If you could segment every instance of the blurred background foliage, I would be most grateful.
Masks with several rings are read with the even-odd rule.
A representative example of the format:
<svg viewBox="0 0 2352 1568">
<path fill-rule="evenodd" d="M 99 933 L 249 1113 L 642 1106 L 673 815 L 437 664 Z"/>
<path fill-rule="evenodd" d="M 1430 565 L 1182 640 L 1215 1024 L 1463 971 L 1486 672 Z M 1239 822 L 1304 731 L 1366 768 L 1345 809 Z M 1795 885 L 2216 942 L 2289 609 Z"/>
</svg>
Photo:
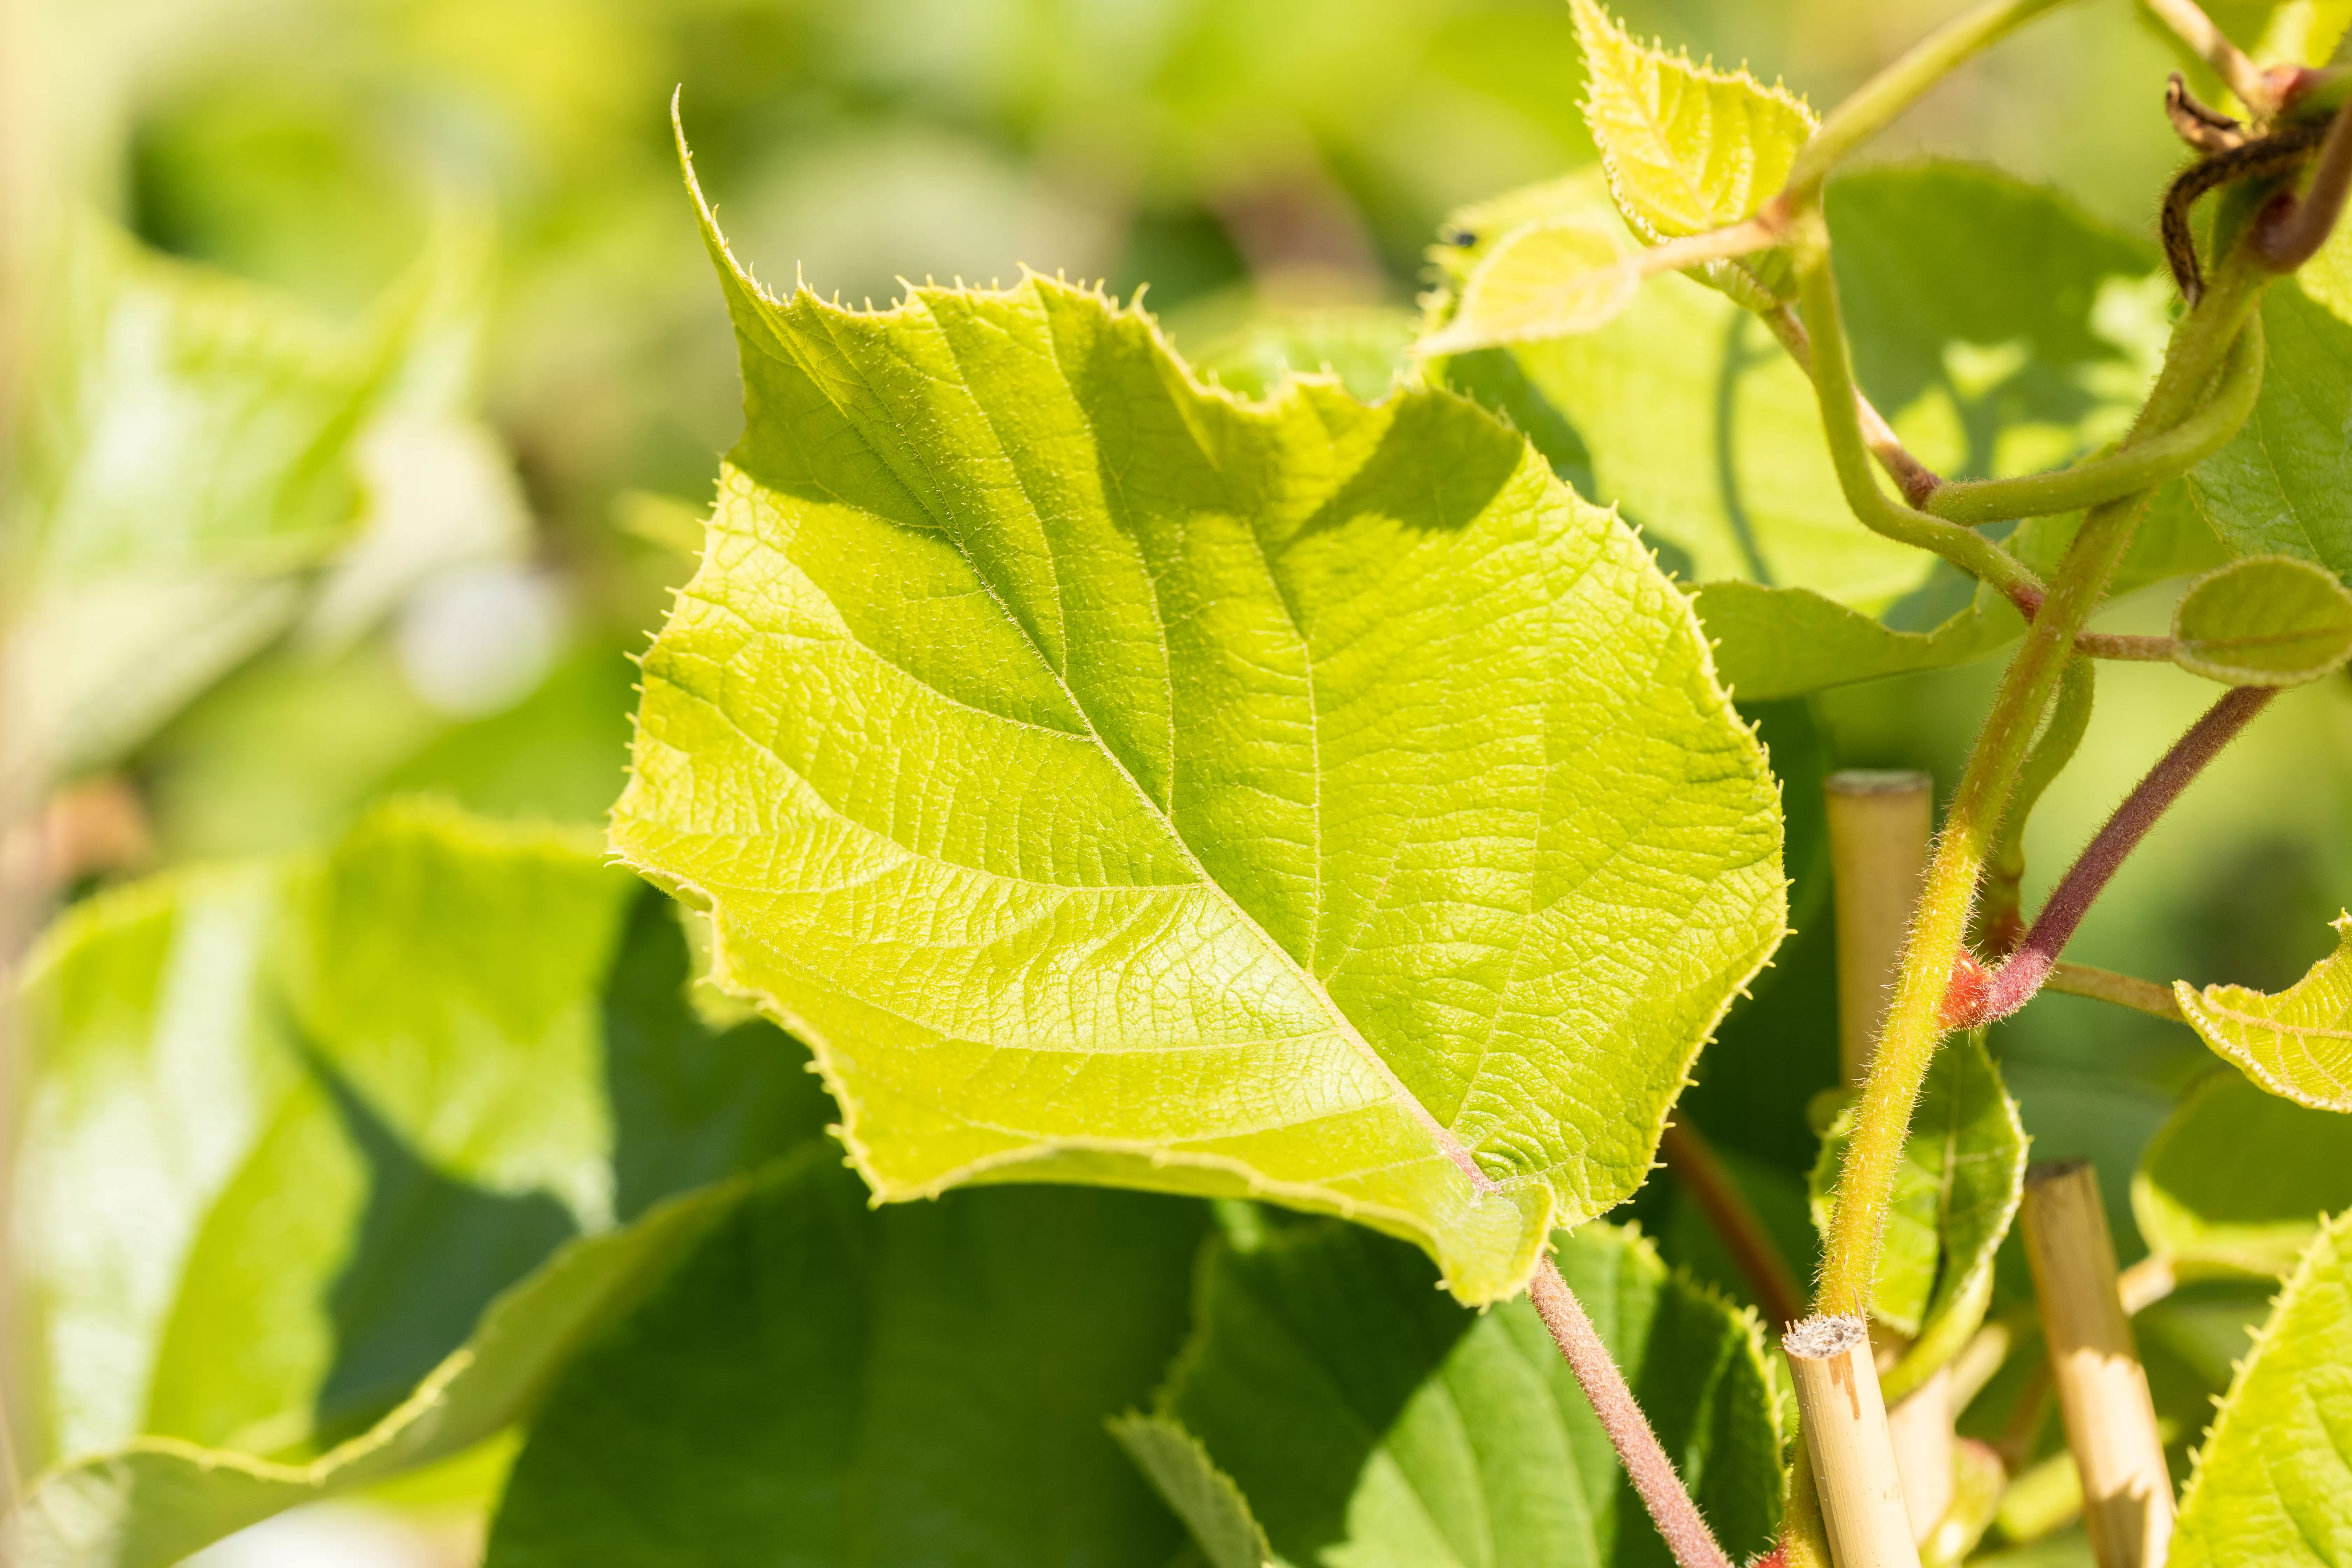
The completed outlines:
<svg viewBox="0 0 2352 1568">
<path fill-rule="evenodd" d="M 905 278 L 1012 279 L 1024 265 L 1148 295 L 1180 346 L 1250 376 L 1246 322 L 1265 307 L 1410 307 L 1441 218 L 1458 204 L 1591 162 L 1569 12 L 1552 0 L 18 0 L 9 20 L 13 209 L 102 214 L 149 247 L 279 296 L 327 333 L 362 336 L 409 310 L 394 391 L 372 395 L 352 463 L 377 512 L 473 520 L 469 533 L 280 618 L 133 742 L 66 772 L 48 810 L 49 874 L 60 897 L 186 860 L 327 846 L 371 800 L 427 789 L 488 814 L 596 823 L 621 780 L 635 652 L 686 575 L 717 461 L 740 427 L 732 340 L 677 177 L 667 112 L 671 89 L 736 249 L 769 282 L 883 302 Z M 2288 694 L 2127 865 L 2069 955 L 2151 976 L 2283 985 L 2324 952 L 2352 875 L 2352 693 L 2340 679 Z M 1814 1150 L 1804 1106 L 1836 1071 L 1818 779 L 1834 766 L 1925 766 L 1949 787 L 1998 668 L 1987 662 L 1755 709 L 1789 792 L 1794 939 L 1704 1060 L 1692 1107 L 1795 1249 L 1810 1248 L 1801 1184 Z M 1872 155 L 1973 157 L 2054 185 L 2109 226 L 2145 238 L 2178 152 L 2157 96 L 2172 56 L 2126 0 L 2085 0 L 2026 30 L 1909 114 Z M 2126 1262 L 2139 1254 L 2126 1184 L 2138 1149 L 2186 1086 L 2216 1066 L 2186 1029 L 2053 995 L 1991 1040 L 2040 1156 L 2097 1160 Z M 1962 0 L 1622 0 L 1628 23 L 1830 103 Z M 2091 738 L 2032 823 L 2029 900 L 2210 694 L 2166 667 L 2106 668 Z M 2246 1313 L 2189 1300 L 2151 1356 L 2192 1402 L 2226 1374 Z M 1654 1183 L 1633 1208 L 1671 1253 L 1738 1288 L 1699 1226 Z M 2115 629 L 2162 630 L 2168 595 L 2158 585 L 2108 611 Z M 62 265 L 61 222 L 30 247 L 30 276 Z"/>
</svg>

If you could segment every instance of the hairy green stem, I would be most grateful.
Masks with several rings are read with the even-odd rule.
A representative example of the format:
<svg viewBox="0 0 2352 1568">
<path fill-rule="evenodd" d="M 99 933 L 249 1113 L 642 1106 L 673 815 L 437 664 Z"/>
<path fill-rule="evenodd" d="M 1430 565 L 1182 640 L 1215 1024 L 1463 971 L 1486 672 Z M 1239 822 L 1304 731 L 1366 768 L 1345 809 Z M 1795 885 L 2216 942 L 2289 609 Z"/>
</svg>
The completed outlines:
<svg viewBox="0 0 2352 1568">
<path fill-rule="evenodd" d="M 1847 97 L 1823 121 L 1795 158 L 1785 188 L 1803 205 L 1843 159 L 1885 127 L 1953 70 L 2028 21 L 2063 4 L 2065 0 L 1988 0 L 1930 35 Z"/>
<path fill-rule="evenodd" d="M 1976 524 L 2070 512 L 2145 490 L 2190 469 L 2228 442 L 2252 414 L 2261 387 L 2264 357 L 2259 319 L 2250 321 L 2233 347 L 2210 400 L 2176 427 L 2134 446 L 2087 459 L 2065 468 L 2022 477 L 1944 483 L 1919 505 L 1926 513 L 1957 523 Z"/>
<path fill-rule="evenodd" d="M 1990 957 L 2006 956 L 2024 932 L 2020 919 L 2021 881 L 2024 869 L 2023 834 L 2033 805 L 2071 760 L 2087 729 L 2095 695 L 2095 668 L 2091 660 L 2078 653 L 2063 668 L 2056 700 L 2040 736 L 2023 763 L 2013 798 L 1988 861 L 1979 921 L 1980 943 Z"/>
<path fill-rule="evenodd" d="M 1799 297 L 1810 339 L 1812 376 L 1836 475 L 1850 509 L 1874 531 L 1940 555 L 1970 576 L 1991 584 L 2012 599 L 2040 600 L 2045 590 L 2033 573 L 1996 543 L 1971 530 L 1894 501 L 1881 491 L 1858 415 L 1857 390 L 1828 251 L 1827 235 L 1817 213 L 1806 215 L 1799 242 Z"/>
<path fill-rule="evenodd" d="M 1997 970 L 1987 971 L 1962 955 L 1943 1008 L 1947 1024 L 1975 1028 L 2011 1014 L 2032 999 L 2090 908 L 2128 857 L 2186 788 L 2280 692 L 2277 687 L 2238 687 L 2225 693 L 2157 763 L 2113 814 L 2061 879 L 2016 949 Z"/>
<path fill-rule="evenodd" d="M 1885 418 L 1857 386 L 1854 395 L 1855 410 L 1864 444 L 1896 485 L 1908 503 L 1916 505 L 1946 481 L 1910 453 Z M 1769 330 L 1809 381 L 1813 374 L 1810 338 L 1801 321 L 1787 304 L 1780 304 L 1760 315 Z"/>
<path fill-rule="evenodd" d="M 1833 1205 L 1817 1309 L 1831 1313 L 1859 1313 L 1869 1302 L 1894 1184 L 1917 1091 L 1943 1036 L 1942 1004 L 1961 948 L 1975 889 L 2027 752 L 2080 633 L 2128 545 L 2147 496 L 2144 493 L 2105 502 L 2087 514 L 1999 689 L 1952 801 L 1928 870 L 1901 970 L 1861 1096 Z M 2125 446 L 2178 426 L 2202 401 L 2228 348 L 2256 305 L 2265 273 L 2234 254 L 2200 305 L 2177 327 L 2162 372 Z M 1816 326 L 1816 362 L 1832 358 Z M 1812 271 L 1826 272 L 1826 257 L 1819 257 Z"/>
</svg>

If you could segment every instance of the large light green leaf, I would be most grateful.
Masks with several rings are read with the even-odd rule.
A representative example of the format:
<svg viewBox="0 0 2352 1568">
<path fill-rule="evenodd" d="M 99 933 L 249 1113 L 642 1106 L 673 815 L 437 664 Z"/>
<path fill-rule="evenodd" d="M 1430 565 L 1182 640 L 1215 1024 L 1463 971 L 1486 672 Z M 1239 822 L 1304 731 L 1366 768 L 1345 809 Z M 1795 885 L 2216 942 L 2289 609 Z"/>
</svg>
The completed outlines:
<svg viewBox="0 0 2352 1568">
<path fill-rule="evenodd" d="M 127 237 L 90 217 L 72 224 L 59 258 L 6 500 L 15 526 L 8 562 L 16 621 L 7 647 L 21 734 L 9 765 L 46 774 L 111 760 L 216 676 L 292 623 L 304 599 L 298 574 L 326 561 L 351 535 L 360 505 L 350 447 L 396 346 L 391 333 L 343 334 L 258 289 L 143 252 Z"/>
<path fill-rule="evenodd" d="M 2285 554 L 2322 565 L 2344 578 L 2352 578 L 2352 457 L 2341 436 L 2352 416 L 2352 381 L 2343 371 L 2352 353 L 2352 236 L 2340 228 L 2308 263 L 2269 287 L 2263 302 L 2265 373 L 2254 410 L 2237 437 L 2188 476 L 2200 511 L 2221 539 L 2237 554 Z"/>
<path fill-rule="evenodd" d="M 142 1437 L 110 1452 L 55 1469 L 38 1479 L 12 1523 L 12 1561 L 22 1568 L 166 1568 L 216 1541 L 290 1508 L 363 1487 L 463 1452 L 532 1413 L 568 1359 L 604 1333 L 741 1199 L 745 1186 L 740 1180 L 667 1200 L 624 1228 L 567 1243 L 526 1279 L 492 1303 L 471 1337 L 445 1359 L 405 1401 L 368 1429 L 306 1463 L 279 1462 L 168 1437 Z"/>
<path fill-rule="evenodd" d="M 181 873 L 79 905 L 47 940 L 34 965 L 26 1010 L 32 1064 L 16 1197 L 17 1258 L 42 1420 L 25 1456 L 34 1466 L 110 1452 L 142 1437 L 299 1463 L 371 1426 L 465 1340 L 486 1305 L 582 1228 L 602 1229 L 685 1187 L 720 1178 L 814 1135 L 830 1110 L 798 1049 L 768 1025 L 706 1028 L 688 1002 L 688 948 L 667 900 L 604 865 L 591 837 L 476 823 L 445 808 L 396 805 L 373 815 L 323 859 Z"/>
<path fill-rule="evenodd" d="M 1329 306 L 1270 310 L 1202 345 L 1192 360 L 1198 374 L 1252 397 L 1266 397 L 1288 380 L 1301 375 L 1329 374 L 1360 400 L 1378 401 L 1411 371 L 1416 321 L 1412 312 L 1395 308 Z"/>
<path fill-rule="evenodd" d="M 1638 233 L 1653 242 L 1716 229 L 1748 217 L 1782 186 L 1799 148 L 1810 138 L 1817 121 L 1805 105 L 1778 87 L 1767 88 L 1743 71 L 1723 72 L 1634 40 L 1597 0 L 1570 0 L 1588 80 L 1583 110 L 1617 206 Z M 1748 258 L 1710 264 L 1703 273 L 1709 281 L 1748 302 L 1767 302 L 1787 271 L 1773 259 Z"/>
<path fill-rule="evenodd" d="M 2334 923 L 2338 948 L 2287 989 L 2273 995 L 2239 985 L 2213 984 L 2199 989 L 2181 980 L 2174 983 L 2175 997 L 2188 1021 L 2207 1045 L 2269 1092 L 2310 1107 L 2339 1112 L 2352 1111 L 2352 956 L 2345 943 L 2352 930 L 2352 915 L 2340 915 Z"/>
<path fill-rule="evenodd" d="M 2175 606 L 2173 661 L 2193 673 L 2233 686 L 2290 686 L 2317 679 L 2352 656 L 2352 595 L 2326 569 L 2286 556 L 2257 556 L 2232 562 L 2196 580 Z"/>
<path fill-rule="evenodd" d="M 1445 382 L 1513 418 L 1573 484 L 1620 510 L 1685 579 L 1702 587 L 1700 605 L 1726 679 L 1743 698 L 1786 694 L 1979 657 L 2014 635 L 2006 606 L 1975 607 L 1933 584 L 1934 560 L 1869 532 L 1846 510 L 1831 468 L 1810 384 L 1759 321 L 1679 276 L 1648 281 L 1615 321 L 1575 338 L 1458 356 L 1443 363 Z M 1973 166 L 1931 163 L 1853 174 L 1833 184 L 1828 205 L 1836 263 L 1864 385 L 1920 458 L 1953 478 L 2028 471 L 2063 462 L 2121 434 L 2165 342 L 2163 300 L 2142 284 L 2156 260 L 2144 246 L 2098 226 L 2056 195 Z M 1606 222 L 1600 181 L 1588 174 L 1510 193 L 1454 214 L 1432 258 L 1446 285 L 1430 325 L 1445 331 L 1467 284 L 1505 237 L 1549 222 Z M 2182 505 L 2171 508 L 2124 573 L 2134 583 L 2214 563 L 2204 523 Z M 2054 562 L 2072 521 L 2049 519 L 2020 534 L 2021 550 Z M 1725 582 L 1749 584 L 1752 591 L 1712 595 Z"/>
<path fill-rule="evenodd" d="M 1213 1256 L 1202 1283 L 1195 1335 L 1159 1398 L 1160 1442 L 1141 1445 L 1132 1426 L 1120 1431 L 1155 1478 L 1175 1471 L 1164 1423 L 1193 1435 L 1215 1471 L 1232 1479 L 1283 1564 L 1411 1568 L 1434 1564 L 1563 1568 L 1671 1562 L 1541 1321 L 1524 1300 L 1475 1315 L 1433 1292 L 1428 1264 L 1403 1247 L 1352 1228 L 1322 1226 Z M 1768 1545 L 1777 1526 L 1781 1480 L 1778 1403 L 1757 1320 L 1665 1268 L 1638 1234 L 1598 1224 L 1560 1239 L 1559 1265 L 1596 1323 L 1681 1474 L 1735 1562 Z M 1219 1568 L 1234 1568 L 1234 1553 L 1203 1536 L 1202 1549 Z"/>
<path fill-rule="evenodd" d="M 488 1545 L 491 1568 L 622 1562 L 672 1565 L 928 1563 L 948 1568 L 1105 1568 L 1167 1563 L 1181 1531 L 1118 1452 L 1104 1424 L 1147 1394 L 1182 1337 L 1191 1270 L 1205 1218 L 1201 1205 L 1139 1194 L 1051 1187 L 957 1193 L 937 1204 L 876 1209 L 830 1151 L 813 1151 L 765 1183 L 637 1312 L 566 1373 L 517 1459 Z"/>
<path fill-rule="evenodd" d="M 2194 1089 L 2149 1142 L 2135 1174 L 2132 1197 L 2135 1219 L 2152 1253 L 2169 1258 L 2183 1272 L 2206 1268 L 2273 1276 L 2287 1274 L 2326 1214 L 2352 1211 L 2352 1118 L 2302 1107 L 2262 1091 L 2240 1075 L 2221 1071 Z"/>
<path fill-rule="evenodd" d="M 2028 1144 L 2018 1112 L 1984 1047 L 1980 1032 L 1953 1038 L 1939 1050 L 1922 1087 L 1899 1167 L 1871 1310 L 1878 1321 L 1949 1360 L 1982 1318 L 1996 1252 L 2017 1211 L 2022 1190 Z M 1827 1235 L 1833 1191 L 1852 1130 L 1853 1110 L 1849 1107 L 1826 1133 L 1811 1184 L 1816 1224 Z"/>
<path fill-rule="evenodd" d="M 2203 1568 L 2252 1563 L 2339 1568 L 2352 1562 L 2352 1214 L 2340 1215 L 2313 1240 L 2223 1404 L 2182 1500 L 2169 1562 L 2173 1568 Z"/>
<path fill-rule="evenodd" d="M 1202 390 L 1141 314 L 1042 278 L 999 294 L 922 289 L 894 310 L 863 314 L 757 290 L 712 231 L 741 347 L 750 426 L 727 468 L 702 564 L 647 658 L 635 771 L 613 819 L 616 851 L 714 914 L 716 971 L 810 1040 L 842 1104 L 852 1157 L 885 1199 L 928 1196 L 965 1180 L 1078 1181 L 1281 1199 L 1421 1240 L 1465 1300 L 1515 1293 L 1553 1225 L 1605 1210 L 1643 1179 L 1665 1111 L 1706 1032 L 1781 932 L 1778 805 L 1759 752 L 1715 682 L 1694 617 L 1620 524 L 1566 491 L 1522 440 L 1457 397 L 1408 390 L 1374 407 L 1312 381 L 1257 405 Z"/>
</svg>

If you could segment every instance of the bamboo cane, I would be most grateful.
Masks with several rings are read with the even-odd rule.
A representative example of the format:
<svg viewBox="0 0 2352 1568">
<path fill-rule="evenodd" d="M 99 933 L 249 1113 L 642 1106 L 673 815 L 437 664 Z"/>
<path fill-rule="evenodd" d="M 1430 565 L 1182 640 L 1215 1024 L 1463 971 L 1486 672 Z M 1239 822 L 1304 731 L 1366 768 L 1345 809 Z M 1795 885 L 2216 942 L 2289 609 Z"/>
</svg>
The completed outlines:
<svg viewBox="0 0 2352 1568">
<path fill-rule="evenodd" d="M 1841 1060 L 1844 1083 L 1858 1086 L 1865 1076 L 1924 878 L 1931 824 L 1932 787 L 1927 774 L 1913 772 L 1848 770 L 1832 773 L 1824 781 L 1836 925 Z"/>
<path fill-rule="evenodd" d="M 2036 1165 L 2028 1172 L 2023 1208 L 2024 1236 L 2068 1442 L 2082 1478 L 2086 1527 L 2099 1568 L 2157 1568 L 2166 1559 L 2175 1505 L 2149 1390 L 2119 1294 L 2113 1248 L 2094 1171 L 2086 1161 L 2070 1160 Z"/>
<path fill-rule="evenodd" d="M 1782 1342 L 1790 1362 L 1830 1549 L 1836 1568 L 1919 1568 L 1920 1560 L 1880 1392 L 1869 1332 L 1859 1318 L 1815 1316 L 1789 1330 Z"/>
</svg>

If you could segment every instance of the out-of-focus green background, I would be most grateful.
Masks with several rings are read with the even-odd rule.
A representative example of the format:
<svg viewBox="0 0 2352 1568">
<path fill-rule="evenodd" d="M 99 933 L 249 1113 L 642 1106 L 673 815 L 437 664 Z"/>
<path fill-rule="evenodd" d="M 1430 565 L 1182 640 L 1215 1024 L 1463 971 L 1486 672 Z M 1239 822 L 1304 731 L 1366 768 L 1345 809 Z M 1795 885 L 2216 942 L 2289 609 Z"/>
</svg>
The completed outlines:
<svg viewBox="0 0 2352 1568">
<path fill-rule="evenodd" d="M 849 6 L 790 0 L 16 0 L 8 78 L 17 174 L 57 210 L 92 205 L 156 247 L 280 289 L 328 319 L 354 320 L 436 254 L 459 256 L 467 296 L 458 395 L 493 433 L 533 529 L 526 582 L 427 585 L 373 639 L 256 661 L 142 750 L 136 770 L 161 855 L 213 855 L 316 842 L 380 789 L 437 785 L 478 806 L 594 817 L 615 786 L 628 680 L 621 652 L 640 645 L 685 563 L 644 537 L 701 504 L 739 423 L 732 342 L 680 187 L 667 119 L 671 89 L 735 248 L 770 282 L 884 301 L 901 278 L 1009 279 L 1025 265 L 1148 295 L 1181 344 L 1199 347 L 1263 300 L 1412 301 L 1425 247 L 1451 205 L 1591 160 L 1568 8 L 1553 0 L 867 0 Z M 2042 23 L 1942 89 L 1885 141 L 1881 156 L 1953 151 L 2053 180 L 2115 226 L 2146 234 L 2174 151 L 2153 97 L 2170 57 L 2126 0 L 2089 0 Z M 1794 86 L 1822 106 L 1958 6 L 1954 0 L 1632 0 L 1631 24 Z M 1958 736 L 1958 712 L 1916 715 Z M 1864 751 L 1908 744 L 1874 730 Z"/>
<path fill-rule="evenodd" d="M 1412 303 L 1425 247 L 1452 205 L 1591 161 L 1569 12 L 1559 0 L 17 0 L 2 39 L 14 213 L 96 209 L 152 246 L 282 291 L 328 321 L 354 321 L 431 266 L 456 280 L 445 402 L 485 441 L 446 505 L 504 508 L 524 531 L 518 547 L 425 577 L 362 636 L 282 638 L 210 689 L 84 795 L 86 854 L 64 890 L 186 859 L 323 845 L 371 798 L 424 787 L 485 811 L 595 821 L 619 785 L 633 698 L 631 665 L 690 562 L 678 549 L 740 425 L 731 336 L 679 182 L 668 121 L 671 90 L 734 248 L 766 281 L 883 302 L 902 278 L 1010 279 L 1024 265 L 1148 295 L 1181 346 L 1201 347 L 1265 302 Z M 2284 984 L 2329 945 L 2326 920 L 2352 892 L 2352 700 L 2340 679 L 2293 694 L 2207 777 L 2116 882 L 2069 955 L 2151 976 Z M 2082 0 L 1994 51 L 1905 119 L 1872 154 L 1973 156 L 2060 187 L 2103 222 L 2145 237 L 2178 152 L 2159 109 L 2170 53 L 2125 0 Z M 2137 1148 L 2209 1058 L 2186 1031 L 2053 997 L 1995 1037 L 2040 1154 L 2096 1156 L 2132 1257 L 2123 1186 Z M 1799 929 L 1826 921 L 1811 801 L 1827 766 L 1919 764 L 1953 778 L 1995 673 L 1987 666 L 1840 691 L 1763 715 L 1790 791 Z M 1622 0 L 1632 26 L 1786 82 L 1822 108 L 1961 5 L 1959 0 Z M 2089 744 L 2034 820 L 2030 897 L 2210 691 L 2166 668 L 2108 669 Z M 1742 1079 L 1811 1080 L 1831 1041 L 1785 1037 L 1807 1011 L 1785 1006 L 1732 1026 Z M 1733 1154 L 1784 1184 L 1810 1154 L 1789 1116 L 1749 1129 L 1702 1089 L 1701 1114 Z M 2109 612 L 2116 627 L 2161 629 L 2162 589 Z M 1759 991 L 1817 984 L 1821 969 L 1793 947 Z M 22 274 L 38 277 L 46 240 L 17 235 Z"/>
</svg>

